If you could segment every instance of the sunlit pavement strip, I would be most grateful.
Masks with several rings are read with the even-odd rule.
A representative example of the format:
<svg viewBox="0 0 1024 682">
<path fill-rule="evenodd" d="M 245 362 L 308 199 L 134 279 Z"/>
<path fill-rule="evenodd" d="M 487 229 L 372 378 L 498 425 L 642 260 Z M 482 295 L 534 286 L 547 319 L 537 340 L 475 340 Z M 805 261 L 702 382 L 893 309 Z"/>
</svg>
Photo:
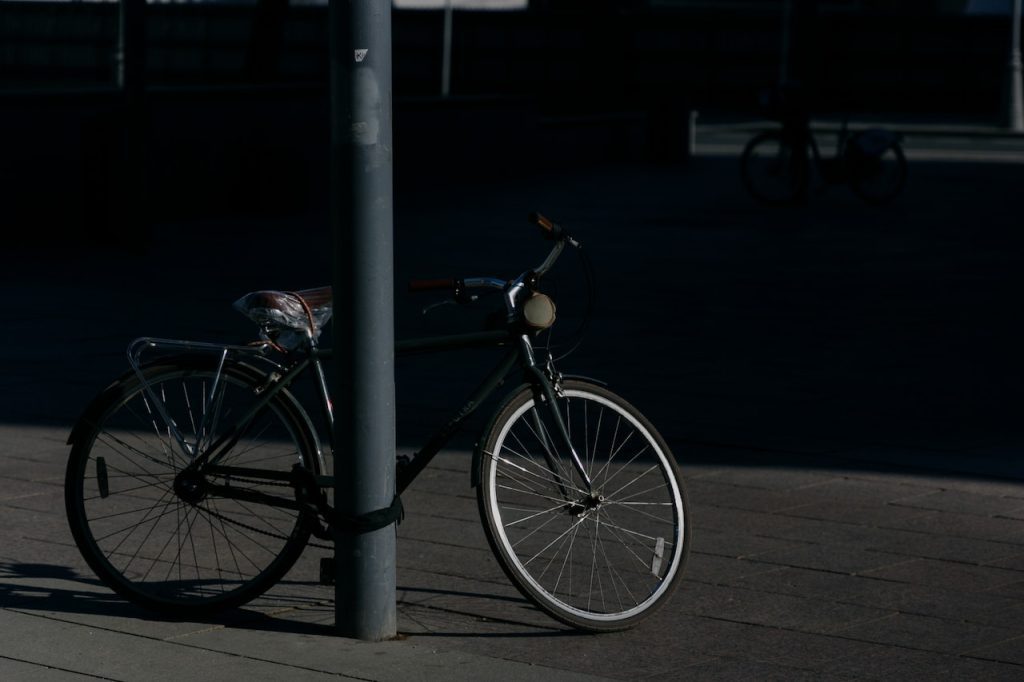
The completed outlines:
<svg viewBox="0 0 1024 682">
<path fill-rule="evenodd" d="M 280 587 L 249 610 L 203 624 L 159 620 L 124 604 L 95 582 L 70 543 L 60 506 L 60 487 L 0 476 L 0 505 L 5 521 L 0 579 L 0 667 L 5 679 L 178 679 L 185 665 L 191 679 L 532 679 L 585 679 L 671 676 L 686 666 L 694 676 L 754 671 L 756 675 L 809 672 L 826 676 L 872 676 L 870 670 L 918 672 L 941 668 L 955 675 L 1010 680 L 1024 670 L 1024 488 L 1018 482 L 967 478 L 909 470 L 875 471 L 837 466 L 761 467 L 683 463 L 696 531 L 685 583 L 666 608 L 631 632 L 596 637 L 567 632 L 520 598 L 495 566 L 475 516 L 475 499 L 467 486 L 468 452 L 447 452 L 405 496 L 409 517 L 399 531 L 399 628 L 407 640 L 373 645 L 332 637 L 333 591 L 314 582 L 315 550 Z M 7 427 L 29 457 L 53 467 L 66 453 L 49 438 L 33 448 L 17 427 Z M 43 505 L 23 506 L 25 485 L 36 485 Z M 25 429 L 26 434 L 42 435 L 47 429 Z"/>
<path fill-rule="evenodd" d="M 963 135 L 938 135 L 932 130 L 902 131 L 903 137 L 902 144 L 908 161 L 931 161 L 977 163 L 997 163 L 1024 164 L 1024 135 L 1003 132 L 996 128 L 977 129 Z M 695 157 L 739 157 L 750 139 L 761 130 L 778 129 L 778 124 L 765 123 L 761 124 L 709 125 L 697 126 L 695 140 Z M 814 129 L 820 151 L 826 159 L 835 153 L 835 125 L 823 130 Z M 873 127 L 901 132 L 900 124 L 875 124 L 854 122 L 849 125 L 851 133 Z"/>
</svg>

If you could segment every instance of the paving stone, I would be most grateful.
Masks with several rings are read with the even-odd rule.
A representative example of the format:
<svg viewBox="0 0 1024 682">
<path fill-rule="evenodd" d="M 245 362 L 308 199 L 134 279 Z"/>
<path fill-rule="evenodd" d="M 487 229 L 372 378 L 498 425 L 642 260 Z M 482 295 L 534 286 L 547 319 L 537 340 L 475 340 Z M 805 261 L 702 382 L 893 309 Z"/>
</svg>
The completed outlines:
<svg viewBox="0 0 1024 682">
<path fill-rule="evenodd" d="M 865 576 L 897 581 L 919 585 L 973 591 L 991 590 L 1011 586 L 1021 579 L 1020 572 L 996 568 L 929 559 L 913 559 L 874 569 L 863 571 Z"/>
<path fill-rule="evenodd" d="M 883 529 L 865 525 L 799 517 L 788 514 L 771 514 L 762 523 L 765 536 L 780 539 L 798 541 L 809 544 L 840 544 L 867 548 L 875 544 L 883 536 L 890 537 L 901 532 L 897 530 Z"/>
<path fill-rule="evenodd" d="M 507 580 L 503 583 L 483 582 L 475 579 L 404 568 L 398 574 L 398 600 L 400 612 L 409 618 L 415 628 L 407 632 L 423 632 L 424 624 L 438 618 L 446 619 L 446 627 L 452 626 L 455 622 L 462 621 L 461 629 L 473 628 L 472 621 L 479 620 L 510 624 L 505 627 L 520 628 L 525 625 L 544 631 L 563 630 L 563 626 L 538 609 L 521 595 Z M 436 633 L 441 631 L 427 630 Z"/>
<path fill-rule="evenodd" d="M 477 549 L 488 546 L 478 515 L 474 514 L 470 519 L 461 519 L 449 514 L 450 510 L 441 507 L 436 514 L 427 511 L 434 508 L 427 506 L 426 510 L 417 512 L 406 505 L 406 517 L 399 527 L 399 544 L 411 539 L 427 537 L 434 541 L 456 547 L 463 547 Z"/>
<path fill-rule="evenodd" d="M 1024 553 L 1018 553 L 1008 557 L 989 562 L 983 562 L 987 565 L 1000 568 L 1004 568 L 1019 571 L 1024 571 Z M 1014 545 L 1012 548 L 1016 550 L 1018 546 Z"/>
<path fill-rule="evenodd" d="M 946 534 L 962 537 L 1002 541 L 1024 543 L 1024 521 L 1014 519 L 998 518 L 948 512 L 934 512 L 903 520 L 896 520 L 886 524 L 886 527 L 938 534 Z"/>
<path fill-rule="evenodd" d="M 481 521 L 479 511 L 475 500 L 462 499 L 454 501 L 447 495 L 426 491 L 406 491 L 402 496 L 403 505 L 406 510 L 406 517 L 399 526 L 399 531 L 409 534 L 406 529 L 413 527 L 409 525 L 421 516 L 430 516 L 442 519 L 451 519 L 458 522 L 469 522 L 481 527 Z"/>
<path fill-rule="evenodd" d="M 1020 669 L 1017 665 L 949 655 L 945 653 L 925 652 L 913 649 L 878 646 L 875 651 L 855 659 L 840 660 L 823 668 L 823 674 L 850 676 L 856 678 L 888 681 L 896 679 L 947 680 L 958 680 L 979 679 L 1007 682 L 1020 680 Z"/>
<path fill-rule="evenodd" d="M 743 559 L 723 557 L 695 552 L 691 552 L 688 558 L 684 576 L 684 580 L 718 584 L 726 583 L 745 576 L 776 572 L 778 568 L 776 565 Z"/>
<path fill-rule="evenodd" d="M 433 640 L 417 636 L 398 642 L 367 643 L 319 634 L 295 634 L 285 637 L 274 631 L 241 632 L 222 629 L 191 636 L 177 641 L 193 650 L 222 652 L 248 661 L 255 657 L 284 666 L 389 682 L 393 680 L 431 680 L 439 678 L 521 680 L 530 674 L 561 680 L 601 679 L 606 677 L 565 669 L 560 670 L 465 652 L 439 650 Z"/>
<path fill-rule="evenodd" d="M 778 491 L 793 491 L 824 484 L 836 479 L 836 474 L 816 468 L 797 469 L 790 467 L 758 466 L 738 466 L 734 464 L 730 468 L 716 470 L 715 481 L 737 486 Z"/>
<path fill-rule="evenodd" d="M 761 537 L 734 532 L 717 531 L 702 527 L 698 527 L 693 533 L 691 540 L 691 551 L 733 558 L 754 558 L 763 553 L 783 549 L 798 547 L 805 543 Z"/>
<path fill-rule="evenodd" d="M 852 475 L 840 478 L 836 478 L 812 487 L 811 490 L 834 503 L 861 505 L 876 504 L 883 504 L 935 491 L 936 488 L 917 482 L 912 483 L 886 480 L 881 478 L 872 480 L 865 480 Z"/>
<path fill-rule="evenodd" d="M 956 588 L 941 588 L 930 586 L 898 584 L 904 588 L 894 594 L 889 593 L 884 605 L 906 614 L 926 616 L 957 622 L 965 622 L 1014 630 L 1024 629 L 1024 622 L 1020 617 L 1020 609 L 1024 604 L 1021 600 L 995 594 L 990 591 L 974 592 Z"/>
<path fill-rule="evenodd" d="M 1013 561 L 1015 556 L 1020 558 L 1024 567 L 1024 554 L 1018 553 L 1021 546 L 1007 543 L 927 533 L 893 533 L 879 532 L 877 541 L 871 545 L 869 549 L 912 557 L 939 559 L 980 564 L 1006 568 L 1015 568 Z"/>
<path fill-rule="evenodd" d="M 975 476 L 937 471 L 908 471 L 893 467 L 882 471 L 875 472 L 867 471 L 860 471 L 850 476 L 867 481 L 877 481 L 889 483 L 899 483 L 934 490 L 952 490 L 989 496 L 989 495 L 1024 499 L 1024 482 L 1012 480 Z"/>
<path fill-rule="evenodd" d="M 403 538 L 397 549 L 397 565 L 401 568 L 408 568 L 420 570 L 428 570 L 439 574 L 479 579 L 486 582 L 503 582 L 508 581 L 488 547 L 484 546 L 476 548 L 459 547 L 444 545 L 424 539 L 412 538 Z"/>
<path fill-rule="evenodd" d="M 901 564 L 907 561 L 907 557 L 862 549 L 858 546 L 842 544 L 828 544 L 826 545 L 806 545 L 801 547 L 762 554 L 756 559 L 760 562 L 771 563 L 791 567 L 798 567 L 843 573 L 852 575 L 866 573 L 886 567 Z"/>
<path fill-rule="evenodd" d="M 898 505 L 939 511 L 988 516 L 1007 515 L 1024 507 L 1020 498 L 1016 498 L 965 492 L 956 490 L 945 490 L 901 499 L 893 503 Z"/>
<path fill-rule="evenodd" d="M 35 663 L 111 680 L 172 679 L 187 665 L 193 680 L 239 679 L 256 680 L 271 680 L 286 676 L 290 679 L 311 680 L 337 678 L 324 672 L 294 667 L 269 660 L 261 661 L 176 644 L 55 621 L 51 618 L 28 615 L 5 610 L 0 612 L 0 620 L 5 636 L 0 644 L 0 658 L 14 658 L 25 663 Z"/>
<path fill-rule="evenodd" d="M 18 682 L 52 682 L 56 680 L 69 682 L 78 681 L 97 680 L 95 676 L 52 667 L 44 663 L 30 663 L 8 658 L 0 660 L 0 668 L 6 680 L 14 680 Z"/>
<path fill-rule="evenodd" d="M 1019 666 L 1024 666 L 1024 636 L 1013 638 L 993 645 L 981 647 L 967 652 L 967 655 L 976 658 L 1017 664 Z"/>
<path fill-rule="evenodd" d="M 898 613 L 867 624 L 857 624 L 836 630 L 836 634 L 855 639 L 910 648 L 923 649 L 939 653 L 950 653 L 961 654 L 988 644 L 1005 641 L 1016 633 L 1006 629 L 902 613 Z"/>
<path fill-rule="evenodd" d="M 1018 581 L 1003 585 L 991 589 L 989 592 L 998 596 L 1005 596 L 1024 601 L 1024 581 Z"/>
<path fill-rule="evenodd" d="M 720 658 L 713 661 L 695 664 L 686 668 L 665 673 L 647 679 L 656 680 L 677 680 L 683 677 L 704 680 L 729 680 L 746 679 L 787 681 L 792 680 L 821 680 L 820 673 L 811 670 L 767 662 L 756 662 L 726 658 Z"/>
<path fill-rule="evenodd" d="M 3 477 L 0 481 L 0 505 L 7 506 L 12 506 L 34 497 L 43 496 L 49 497 L 56 496 L 63 498 L 63 482 L 41 482 L 15 478 Z"/>
<path fill-rule="evenodd" d="M 904 584 L 852 575 L 805 568 L 785 567 L 774 571 L 741 576 L 724 582 L 729 585 L 744 589 L 829 601 L 848 603 L 891 611 L 899 610 L 900 598 L 907 588 Z"/>
<path fill-rule="evenodd" d="M 784 510 L 782 514 L 789 516 L 830 521 L 867 526 L 879 526 L 913 519 L 930 512 L 909 507 L 903 507 L 891 504 L 861 504 L 830 501 L 799 506 Z"/>
<path fill-rule="evenodd" d="M 693 615 L 723 619 L 735 622 L 797 630 L 806 633 L 828 634 L 859 623 L 868 623 L 890 615 L 890 611 L 813 599 L 748 590 L 700 585 L 691 591 L 692 595 L 682 607 L 683 612 Z"/>
<path fill-rule="evenodd" d="M 762 536 L 767 538 L 790 539 L 780 534 L 779 530 L 792 524 L 788 518 L 738 509 L 731 509 L 691 502 L 691 519 L 695 528 L 695 533 L 703 532 L 704 529 L 723 532 L 732 532 L 749 536 Z"/>
<path fill-rule="evenodd" d="M 637 679 L 711 659 L 710 655 L 696 647 L 684 637 L 675 637 L 669 646 L 652 638 L 649 629 L 664 627 L 665 621 L 652 620 L 645 622 L 644 628 L 615 634 L 616 656 L 607 656 L 606 648 L 611 644 L 606 637 L 590 635 L 565 629 L 532 629 L 523 625 L 494 622 L 468 622 L 453 619 L 446 624 L 441 620 L 432 620 L 433 634 L 414 635 L 408 640 L 414 644 L 428 644 L 440 640 L 458 639 L 460 650 L 481 655 L 493 655 L 500 650 L 502 658 L 618 679 Z M 484 636 L 473 636 L 479 630 Z"/>
<path fill-rule="evenodd" d="M 692 504 L 699 506 L 707 505 L 716 507 L 740 509 L 749 511 L 772 512 L 802 505 L 808 503 L 801 491 L 787 491 L 783 492 L 721 483 L 719 477 L 696 480 L 687 487 Z"/>
</svg>

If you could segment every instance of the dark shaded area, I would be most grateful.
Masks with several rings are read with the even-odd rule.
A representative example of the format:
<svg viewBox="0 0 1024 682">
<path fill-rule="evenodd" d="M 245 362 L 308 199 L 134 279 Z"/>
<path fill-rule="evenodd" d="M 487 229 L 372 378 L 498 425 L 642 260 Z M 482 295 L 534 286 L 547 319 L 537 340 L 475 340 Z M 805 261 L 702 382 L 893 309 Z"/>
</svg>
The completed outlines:
<svg viewBox="0 0 1024 682">
<path fill-rule="evenodd" d="M 122 18 L 115 3 L 1 3 L 0 8 L 0 72 L 0 178 L 8 228 L 17 241 L 39 241 L 41 232 L 81 243 L 148 239 L 147 224 L 220 215 L 295 214 L 326 206 L 328 37 L 325 7 L 292 7 L 281 0 L 263 0 L 252 5 L 128 3 Z M 757 3 L 658 9 L 634 2 L 584 3 L 534 3 L 528 12 L 456 12 L 453 50 L 452 99 L 440 100 L 442 13 L 427 11 L 394 12 L 395 163 L 400 183 L 418 183 L 441 168 L 457 177 L 500 177 L 511 169 L 563 168 L 610 161 L 680 162 L 687 155 L 689 111 L 758 114 L 758 92 L 778 79 L 783 46 L 781 5 Z M 789 35 L 789 76 L 803 82 L 813 112 L 899 112 L 931 120 L 942 116 L 995 121 L 1001 104 L 1007 35 L 1004 19 L 941 13 L 933 3 L 882 3 L 858 8 L 801 0 L 793 3 Z"/>
<path fill-rule="evenodd" d="M 538 261 L 544 251 L 521 218 L 538 208 L 579 231 L 599 272 L 598 314 L 584 344 L 563 368 L 609 381 L 694 457 L 800 456 L 935 462 L 980 473 L 1004 473 L 1021 446 L 1018 293 L 1022 288 L 1020 212 L 1013 198 L 1023 178 L 1020 164 L 911 162 L 910 185 L 892 206 L 866 207 L 841 189 L 782 211 L 766 211 L 743 193 L 734 158 L 685 159 L 687 113 L 692 106 L 737 112 L 778 75 L 779 12 L 699 9 L 657 13 L 626 4 L 582 16 L 569 5 L 539 4 L 525 13 L 457 13 L 455 99 L 430 97 L 440 77 L 440 13 L 396 12 L 395 134 L 397 292 L 410 277 L 515 275 Z M 17 288 L 4 342 L 7 357 L 20 359 L 6 379 L 3 420 L 67 425 L 94 391 L 124 370 L 123 347 L 137 335 L 249 340 L 255 331 L 228 307 L 243 292 L 263 288 L 298 289 L 327 283 L 328 109 L 324 12 L 266 0 L 253 6 L 146 5 L 145 67 L 134 86 L 113 90 L 116 17 L 113 5 L 2 3 L 0 29 L 10 40 L 5 87 L 103 85 L 94 89 L 0 94 L 0 174 L 7 239 L 2 280 Z M 875 115 L 988 115 L 996 105 L 1003 55 L 1000 20 L 922 12 L 908 4 L 841 14 L 816 3 L 796 2 L 793 23 L 793 67 L 814 94 L 814 113 L 851 99 Z M 416 445 L 461 402 L 493 360 L 466 353 L 399 363 L 401 442 Z M 401 337 L 474 328 L 488 311 L 420 310 L 434 301 L 400 296 L 397 328 Z M 579 318 L 580 271 L 568 260 L 556 284 L 563 329 Z"/>
<path fill-rule="evenodd" d="M 396 194 L 397 331 L 400 338 L 475 329 L 485 319 L 490 303 L 465 310 L 446 305 L 423 317 L 421 310 L 440 297 L 406 294 L 405 283 L 415 277 L 514 275 L 538 262 L 546 248 L 522 218 L 536 207 L 566 222 L 586 244 L 598 275 L 597 315 L 581 348 L 561 363 L 562 370 L 602 378 L 650 416 L 685 461 L 762 458 L 764 462 L 830 463 L 847 458 L 987 473 L 1012 473 L 1022 442 L 1019 388 L 1024 377 L 1016 299 L 1024 284 L 1020 222 L 1013 201 L 1024 165 L 915 162 L 906 192 L 892 205 L 873 208 L 840 187 L 792 209 L 766 210 L 744 194 L 734 159 L 698 158 L 685 167 L 626 165 L 511 175 L 500 182 L 449 179 L 439 173 Z M 2 412 L 6 421 L 68 425 L 90 396 L 125 368 L 123 350 L 136 335 L 248 341 L 256 330 L 229 306 L 245 291 L 263 288 L 297 289 L 326 282 L 330 269 L 325 216 L 234 219 L 211 216 L 206 222 L 163 222 L 146 249 L 23 250 L 2 276 L 18 292 L 8 305 L 5 356 L 18 359 L 6 373 Z M 415 447 L 456 409 L 496 358 L 487 351 L 407 358 L 398 363 L 400 444 Z M 548 284 L 559 303 L 559 331 L 573 330 L 581 308 L 579 267 L 568 254 Z M 471 440 L 489 410 L 485 408 L 465 434 Z"/>
<path fill-rule="evenodd" d="M 752 92 L 777 79 L 782 41 L 782 2 L 679 3 L 607 2 L 535 2 L 524 12 L 456 12 L 454 28 L 452 88 L 455 95 L 537 95 L 549 111 L 634 110 L 637 97 L 673 90 L 700 108 L 737 110 L 753 106 Z M 824 3 L 817 0 L 792 0 L 789 60 L 799 78 L 816 89 L 824 102 L 855 102 L 866 111 L 888 110 L 980 114 L 997 114 L 1009 33 L 1005 17 L 961 15 L 954 3 L 930 2 Z M 326 8 L 290 6 L 280 0 L 262 0 L 251 5 L 147 5 L 146 81 L 160 86 L 235 85 L 242 83 L 325 83 L 328 66 Z M 112 51 L 117 41 L 117 4 L 5 2 L 0 10 L 0 34 L 8 48 L 1 54 L 5 88 L 76 87 L 110 84 L 113 79 Z M 394 11 L 395 89 L 397 97 L 438 95 L 440 88 L 443 13 L 436 11 Z"/>
<path fill-rule="evenodd" d="M 81 575 L 68 567 L 37 563 L 2 562 L 0 566 L 0 607 L 32 612 L 37 610 L 70 616 L 101 616 L 105 618 L 174 622 L 173 618 L 146 610 L 127 602 L 103 586 L 98 592 L 87 588 L 102 585 L 96 578 Z M 196 621 L 211 626 L 296 635 L 337 636 L 333 623 L 311 621 L 286 617 L 296 615 L 292 609 L 315 608 L 308 595 L 292 599 L 288 597 L 288 590 L 294 586 L 308 590 L 310 584 L 284 579 L 275 588 L 269 599 L 277 613 L 264 613 L 248 607 L 233 609 Z M 402 595 L 452 597 L 468 600 L 468 605 L 477 601 L 525 604 L 524 598 L 477 592 L 399 586 L 397 591 Z M 504 632 L 499 636 L 540 638 L 559 637 L 583 637 L 587 635 L 552 624 L 550 628 L 538 628 L 533 625 L 491 618 L 495 621 L 512 626 L 521 625 L 527 630 L 520 633 Z M 499 635 L 449 630 L 418 634 L 427 637 L 494 637 Z M 470 617 L 478 617 L 474 614 L 421 603 L 417 607 Z M 328 604 L 321 607 L 326 615 L 332 607 Z"/>
</svg>

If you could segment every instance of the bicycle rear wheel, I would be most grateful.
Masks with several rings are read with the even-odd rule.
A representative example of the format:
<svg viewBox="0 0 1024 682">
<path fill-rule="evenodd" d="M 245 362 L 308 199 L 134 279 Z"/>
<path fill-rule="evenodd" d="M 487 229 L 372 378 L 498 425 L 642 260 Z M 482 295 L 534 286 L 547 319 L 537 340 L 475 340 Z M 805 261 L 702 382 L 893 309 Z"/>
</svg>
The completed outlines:
<svg viewBox="0 0 1024 682">
<path fill-rule="evenodd" d="M 246 365 L 227 363 L 218 376 L 216 357 L 198 356 L 172 360 L 143 369 L 149 391 L 135 374 L 128 374 L 103 392 L 88 409 L 73 433 L 65 483 L 66 514 L 75 540 L 85 560 L 106 585 L 125 598 L 144 607 L 177 616 L 198 616 L 244 603 L 263 593 L 291 568 L 309 539 L 309 526 L 304 512 L 204 493 L 205 482 L 295 499 L 286 483 L 200 475 L 185 479 L 180 474 L 200 449 L 211 444 L 255 404 L 255 387 L 266 381 L 263 374 Z M 257 415 L 219 464 L 286 472 L 297 462 L 318 473 L 317 444 L 306 417 L 290 395 L 282 391 Z M 171 434 L 176 429 L 184 438 L 184 446 Z"/>
<path fill-rule="evenodd" d="M 663 604 L 680 582 L 688 549 L 689 530 L 685 492 L 673 456 L 661 436 L 635 408 L 612 392 L 586 381 L 564 380 L 557 407 L 593 487 L 589 493 L 576 472 L 546 404 L 537 405 L 531 389 L 520 390 L 500 409 L 482 443 L 478 500 L 490 546 L 511 581 L 541 609 L 562 622 L 584 630 L 607 631 L 629 628 Z"/>
<path fill-rule="evenodd" d="M 907 179 L 907 163 L 902 149 L 898 143 L 894 142 L 879 153 L 870 155 L 859 152 L 854 143 L 848 145 L 845 157 L 846 169 L 852 191 L 867 203 L 882 204 L 893 199 L 902 191 Z"/>
<path fill-rule="evenodd" d="M 806 149 L 797 148 L 781 132 L 769 131 L 756 135 L 746 146 L 741 157 L 741 175 L 744 185 L 750 194 L 757 200 L 770 205 L 781 205 L 795 202 L 805 194 L 808 181 L 808 161 Z"/>
</svg>

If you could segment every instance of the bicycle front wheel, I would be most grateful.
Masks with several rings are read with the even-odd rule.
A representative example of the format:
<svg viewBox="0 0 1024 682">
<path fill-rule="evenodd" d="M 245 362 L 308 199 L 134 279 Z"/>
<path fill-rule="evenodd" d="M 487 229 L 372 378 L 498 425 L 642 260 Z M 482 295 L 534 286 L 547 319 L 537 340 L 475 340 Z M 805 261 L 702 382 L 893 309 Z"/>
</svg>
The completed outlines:
<svg viewBox="0 0 1024 682">
<path fill-rule="evenodd" d="M 587 631 L 608 631 L 629 628 L 664 603 L 680 582 L 688 549 L 689 530 L 685 492 L 673 456 L 661 436 L 634 407 L 608 390 L 585 381 L 565 380 L 556 407 L 591 485 L 589 490 L 577 470 L 546 402 L 538 405 L 530 388 L 517 393 L 501 407 L 482 443 L 478 500 L 490 546 L 511 581 L 540 608 L 561 622 Z"/>
<path fill-rule="evenodd" d="M 781 133 L 776 131 L 769 131 L 757 135 L 746 145 L 741 157 L 741 178 L 748 192 L 757 200 L 770 205 L 781 205 L 795 202 L 805 194 L 808 180 L 808 161 L 806 149 L 797 147 Z"/>
<path fill-rule="evenodd" d="M 130 373 L 111 386 L 90 406 L 72 435 L 65 485 L 66 511 L 72 534 L 85 560 L 101 580 L 117 593 L 140 606 L 177 616 L 195 617 L 244 603 L 267 590 L 292 567 L 310 537 L 304 512 L 206 492 L 208 483 L 295 500 L 289 485 L 265 479 L 182 473 L 198 452 L 207 447 L 252 410 L 265 375 L 246 365 L 227 363 L 219 373 L 215 357 L 187 357 L 143 369 L 146 384 Z M 218 464 L 287 473 L 296 462 L 318 473 L 317 442 L 302 411 L 288 394 L 280 391 L 241 431 L 239 439 Z"/>
</svg>

